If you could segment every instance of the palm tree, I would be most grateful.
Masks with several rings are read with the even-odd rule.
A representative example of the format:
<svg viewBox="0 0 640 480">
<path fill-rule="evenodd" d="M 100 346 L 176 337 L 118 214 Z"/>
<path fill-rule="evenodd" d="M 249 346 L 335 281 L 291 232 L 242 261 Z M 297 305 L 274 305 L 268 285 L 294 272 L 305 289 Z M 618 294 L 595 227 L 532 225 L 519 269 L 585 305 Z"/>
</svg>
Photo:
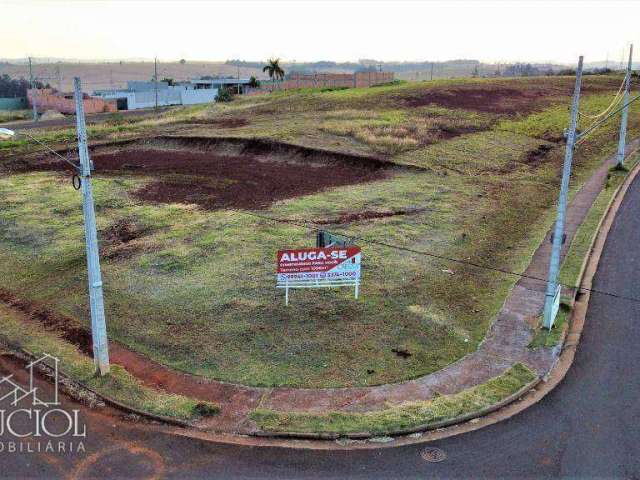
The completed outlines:
<svg viewBox="0 0 640 480">
<path fill-rule="evenodd" d="M 279 63 L 281 58 L 270 58 L 267 63 L 267 65 L 263 67 L 263 72 L 267 72 L 270 78 L 271 78 L 275 85 L 278 80 L 282 80 L 284 78 L 285 74 L 284 70 L 281 67 Z"/>
</svg>

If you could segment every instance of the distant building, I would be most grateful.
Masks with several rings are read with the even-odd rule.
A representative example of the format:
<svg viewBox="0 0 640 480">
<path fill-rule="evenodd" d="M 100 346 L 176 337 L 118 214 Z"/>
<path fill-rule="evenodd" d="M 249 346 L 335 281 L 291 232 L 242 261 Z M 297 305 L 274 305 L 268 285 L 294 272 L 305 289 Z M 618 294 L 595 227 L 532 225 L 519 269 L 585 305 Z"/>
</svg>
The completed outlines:
<svg viewBox="0 0 640 480">
<path fill-rule="evenodd" d="M 156 107 L 156 91 L 157 93 L 157 106 L 204 104 L 215 101 L 219 90 L 224 86 L 235 86 L 240 85 L 239 89 L 241 94 L 250 79 L 194 79 L 192 80 L 178 82 L 174 85 L 170 85 L 166 82 L 140 81 L 128 81 L 126 89 L 102 90 L 95 91 L 94 95 L 106 99 L 116 101 L 118 110 L 129 110 Z"/>
<path fill-rule="evenodd" d="M 39 113 L 49 110 L 53 110 L 65 114 L 75 114 L 75 101 L 73 93 L 60 92 L 51 88 L 45 89 L 31 89 L 27 90 L 27 98 L 30 109 L 33 105 L 34 93 L 36 106 Z M 115 112 L 117 108 L 116 102 L 90 96 L 83 93 L 84 112 L 88 114 L 107 112 Z"/>
</svg>

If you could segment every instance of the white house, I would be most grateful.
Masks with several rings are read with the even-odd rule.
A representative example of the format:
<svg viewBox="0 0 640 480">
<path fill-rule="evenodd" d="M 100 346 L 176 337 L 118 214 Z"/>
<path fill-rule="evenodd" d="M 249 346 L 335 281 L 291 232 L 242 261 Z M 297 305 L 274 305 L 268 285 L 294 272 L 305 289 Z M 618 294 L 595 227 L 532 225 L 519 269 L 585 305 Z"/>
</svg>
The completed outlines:
<svg viewBox="0 0 640 480">
<path fill-rule="evenodd" d="M 179 82 L 172 86 L 165 82 L 141 81 L 128 81 L 126 89 L 104 90 L 95 91 L 93 95 L 108 99 L 116 99 L 118 106 L 118 110 L 131 110 L 158 106 L 179 105 L 190 105 L 214 102 L 220 88 L 224 86 L 238 86 L 239 91 L 242 92 L 243 86 L 249 83 L 251 79 L 194 79 L 189 81 Z"/>
</svg>

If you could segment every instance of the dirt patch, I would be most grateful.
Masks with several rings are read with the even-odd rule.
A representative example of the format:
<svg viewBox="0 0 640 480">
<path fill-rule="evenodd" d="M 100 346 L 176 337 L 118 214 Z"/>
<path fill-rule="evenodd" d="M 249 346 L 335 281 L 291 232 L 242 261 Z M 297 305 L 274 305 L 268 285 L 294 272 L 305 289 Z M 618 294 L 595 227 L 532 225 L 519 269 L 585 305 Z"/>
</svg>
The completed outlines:
<svg viewBox="0 0 640 480">
<path fill-rule="evenodd" d="M 49 331 L 55 332 L 67 341 L 78 347 L 80 351 L 89 356 L 93 355 L 91 334 L 77 323 L 74 319 L 56 313 L 49 310 L 43 306 L 31 301 L 24 300 L 7 290 L 0 288 L 0 301 L 22 312 L 43 325 Z"/>
<path fill-rule="evenodd" d="M 139 238 L 145 234 L 145 229 L 135 224 L 133 220 L 124 218 L 118 221 L 100 233 L 105 242 L 113 244 L 116 243 L 127 243 L 137 238 Z"/>
<path fill-rule="evenodd" d="M 218 118 L 214 119 L 198 118 L 191 118 L 180 123 L 194 124 L 201 125 L 210 125 L 217 126 L 223 128 L 237 128 L 246 126 L 250 124 L 250 123 L 246 118 L 237 117 L 233 118 Z"/>
<path fill-rule="evenodd" d="M 553 148 L 553 146 L 548 144 L 540 144 L 537 148 L 532 150 L 527 153 L 526 162 L 529 166 L 535 167 L 543 163 L 548 154 Z"/>
<path fill-rule="evenodd" d="M 179 137 L 166 136 L 104 144 L 89 148 L 96 175 L 139 175 L 156 179 L 133 192 L 133 196 L 148 202 L 196 204 L 207 209 L 235 208 L 256 209 L 265 208 L 277 201 L 315 193 L 334 187 L 370 182 L 387 178 L 397 171 L 412 171 L 423 172 L 424 168 L 400 165 L 385 159 L 314 149 L 268 140 L 235 138 Z M 35 156 L 28 161 L 20 160 L 11 165 L 10 172 L 49 171 L 68 171 L 66 164 L 45 156 Z M 131 234 L 123 224 L 120 232 L 110 232 L 115 237 Z"/>
<path fill-rule="evenodd" d="M 143 242 L 138 240 L 142 239 L 151 232 L 151 229 L 143 227 L 137 224 L 134 219 L 126 218 L 118 221 L 107 228 L 99 232 L 101 255 L 105 258 L 113 260 L 129 258 L 141 252 L 149 250 L 148 246 L 145 246 Z"/>
<path fill-rule="evenodd" d="M 392 348 L 391 351 L 396 354 L 397 357 L 404 359 L 406 359 L 412 356 L 412 353 L 407 350 L 408 349 L 398 348 Z"/>
<path fill-rule="evenodd" d="M 553 94 L 560 94 L 560 92 L 539 88 L 520 89 L 505 87 L 468 87 L 466 88 L 455 88 L 443 90 L 427 90 L 423 92 L 412 92 L 411 96 L 402 98 L 403 103 L 410 107 L 419 107 L 431 105 L 454 109 L 463 109 L 481 112 L 503 114 L 528 113 L 538 108 L 543 100 Z M 568 90 L 562 93 L 569 95 Z"/>
<path fill-rule="evenodd" d="M 336 217 L 323 219 L 313 222 L 321 225 L 336 224 L 343 224 L 360 221 L 398 216 L 415 214 L 426 211 L 428 209 L 415 207 L 416 208 L 410 208 L 397 210 L 381 211 L 374 211 L 368 210 L 357 212 L 348 212 Z"/>
<path fill-rule="evenodd" d="M 180 149 L 164 149 L 149 145 L 103 153 L 97 152 L 92 155 L 96 174 L 123 174 L 151 176 L 157 179 L 132 193 L 141 200 L 153 202 L 195 204 L 208 209 L 235 208 L 256 209 L 265 208 L 277 201 L 318 192 L 331 187 L 369 182 L 385 178 L 391 173 L 381 162 L 346 162 L 341 159 L 328 157 L 321 159 L 301 156 L 285 158 L 269 150 L 267 145 L 256 144 L 244 147 L 241 153 L 197 147 L 190 150 Z M 110 235 L 131 236 L 130 226 L 122 224 Z"/>
</svg>

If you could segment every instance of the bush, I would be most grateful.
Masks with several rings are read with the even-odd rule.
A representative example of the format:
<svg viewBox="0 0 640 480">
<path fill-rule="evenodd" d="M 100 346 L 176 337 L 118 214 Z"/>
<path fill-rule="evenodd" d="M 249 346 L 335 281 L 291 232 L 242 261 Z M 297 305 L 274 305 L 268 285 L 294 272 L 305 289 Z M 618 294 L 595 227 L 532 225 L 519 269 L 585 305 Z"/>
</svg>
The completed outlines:
<svg viewBox="0 0 640 480">
<path fill-rule="evenodd" d="M 216 102 L 228 102 L 232 101 L 233 97 L 233 96 L 229 88 L 225 87 L 221 87 L 218 92 L 218 94 L 216 98 Z"/>
</svg>

